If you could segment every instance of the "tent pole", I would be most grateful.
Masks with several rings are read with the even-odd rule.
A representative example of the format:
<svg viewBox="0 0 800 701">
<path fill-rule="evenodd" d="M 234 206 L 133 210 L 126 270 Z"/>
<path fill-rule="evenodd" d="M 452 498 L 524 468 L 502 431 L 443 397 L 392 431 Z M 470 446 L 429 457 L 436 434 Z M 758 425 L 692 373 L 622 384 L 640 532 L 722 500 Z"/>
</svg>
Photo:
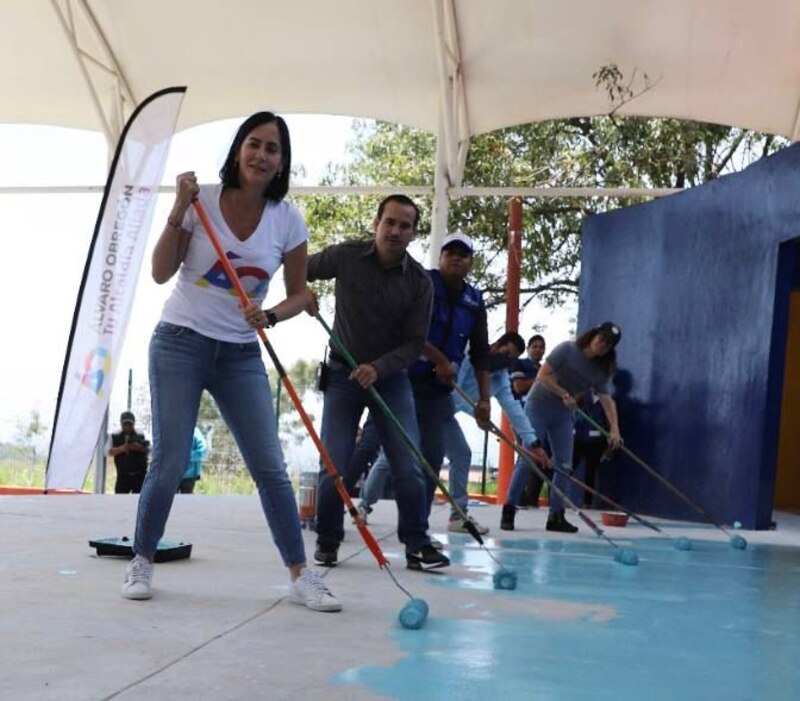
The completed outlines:
<svg viewBox="0 0 800 701">
<path fill-rule="evenodd" d="M 517 331 L 519 326 L 520 274 L 522 251 L 522 200 L 515 196 L 509 202 L 508 249 L 508 261 L 506 295 L 506 332 Z M 510 444 L 500 441 L 497 499 L 498 503 L 504 504 L 514 467 L 515 456 Z M 501 423 L 501 431 L 513 441 L 514 436 L 508 417 L 503 413 Z"/>
<path fill-rule="evenodd" d="M 433 268 L 438 267 L 439 249 L 447 231 L 449 210 L 449 181 L 447 172 L 446 151 L 444 130 L 441 125 L 440 119 L 440 129 L 437 137 L 436 160 L 436 166 L 434 180 L 433 210 L 431 226 L 431 234 L 429 254 L 429 265 Z"/>
</svg>

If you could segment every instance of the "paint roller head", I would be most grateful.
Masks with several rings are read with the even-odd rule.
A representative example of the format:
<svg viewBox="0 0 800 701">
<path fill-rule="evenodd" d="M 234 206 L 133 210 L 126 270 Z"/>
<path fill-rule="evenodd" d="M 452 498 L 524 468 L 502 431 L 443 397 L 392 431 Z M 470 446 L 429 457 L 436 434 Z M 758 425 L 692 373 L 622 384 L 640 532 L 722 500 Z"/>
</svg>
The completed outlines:
<svg viewBox="0 0 800 701">
<path fill-rule="evenodd" d="M 732 548 L 737 549 L 743 550 L 747 548 L 747 542 L 745 538 L 737 534 L 738 535 L 733 535 L 730 539 L 730 544 Z"/>
<path fill-rule="evenodd" d="M 517 586 L 517 573 L 514 571 L 504 567 L 503 567 L 494 573 L 493 578 L 493 585 L 494 589 L 503 590 L 515 590 Z"/>
<path fill-rule="evenodd" d="M 403 606 L 398 615 L 398 620 L 403 628 L 407 629 L 416 630 L 423 627 L 427 619 L 429 611 L 428 604 L 422 599 L 416 598 L 412 598 Z"/>
<path fill-rule="evenodd" d="M 614 552 L 614 560 L 622 564 L 630 566 L 634 566 L 638 565 L 639 559 L 635 550 L 628 548 L 616 548 Z"/>
<path fill-rule="evenodd" d="M 691 540 L 685 537 L 680 537 L 675 540 L 674 545 L 676 549 L 684 551 L 688 551 L 692 549 L 692 544 Z"/>
</svg>

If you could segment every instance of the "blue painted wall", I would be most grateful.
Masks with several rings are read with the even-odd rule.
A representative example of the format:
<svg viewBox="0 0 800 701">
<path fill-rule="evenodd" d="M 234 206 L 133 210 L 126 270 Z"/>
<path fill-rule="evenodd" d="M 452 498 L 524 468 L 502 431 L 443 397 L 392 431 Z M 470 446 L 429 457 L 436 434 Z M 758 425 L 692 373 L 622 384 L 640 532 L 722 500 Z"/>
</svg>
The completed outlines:
<svg viewBox="0 0 800 701">
<path fill-rule="evenodd" d="M 796 246 L 782 245 L 800 236 L 800 146 L 795 146 L 737 173 L 679 195 L 589 218 L 584 224 L 579 313 L 579 330 L 610 318 L 620 324 L 624 338 L 618 349 L 620 373 L 617 379 L 621 427 L 626 444 L 723 524 L 740 520 L 746 528 L 769 528 L 774 488 L 777 432 L 775 408 L 782 384 L 785 337 L 785 298 L 796 270 Z M 629 461 L 623 460 L 603 473 L 600 485 L 635 510 L 663 516 L 699 520 L 700 516 Z"/>
</svg>

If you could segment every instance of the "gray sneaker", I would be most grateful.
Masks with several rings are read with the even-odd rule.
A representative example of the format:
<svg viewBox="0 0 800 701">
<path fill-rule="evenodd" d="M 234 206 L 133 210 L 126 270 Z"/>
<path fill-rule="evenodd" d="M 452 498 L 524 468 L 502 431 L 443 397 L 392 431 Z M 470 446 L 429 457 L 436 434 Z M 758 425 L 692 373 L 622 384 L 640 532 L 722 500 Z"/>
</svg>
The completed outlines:
<svg viewBox="0 0 800 701">
<path fill-rule="evenodd" d="M 327 612 L 337 612 L 342 610 L 342 604 L 330 591 L 319 574 L 311 569 L 304 569 L 300 576 L 290 585 L 290 601 L 305 606 L 314 611 Z"/>
<path fill-rule="evenodd" d="M 147 559 L 137 554 L 126 568 L 125 579 L 122 588 L 122 597 L 133 600 L 145 600 L 152 598 L 152 591 L 151 584 L 154 566 Z"/>
<path fill-rule="evenodd" d="M 357 505 L 357 510 L 362 519 L 364 524 L 368 524 L 368 515 L 374 510 L 370 507 L 362 504 Z"/>
<path fill-rule="evenodd" d="M 448 520 L 447 530 L 450 532 L 463 533 L 470 533 L 464 519 L 458 517 Z M 489 533 L 489 528 L 484 526 L 475 520 L 472 516 L 468 514 L 467 519 L 474 527 L 477 533 L 482 536 Z"/>
</svg>

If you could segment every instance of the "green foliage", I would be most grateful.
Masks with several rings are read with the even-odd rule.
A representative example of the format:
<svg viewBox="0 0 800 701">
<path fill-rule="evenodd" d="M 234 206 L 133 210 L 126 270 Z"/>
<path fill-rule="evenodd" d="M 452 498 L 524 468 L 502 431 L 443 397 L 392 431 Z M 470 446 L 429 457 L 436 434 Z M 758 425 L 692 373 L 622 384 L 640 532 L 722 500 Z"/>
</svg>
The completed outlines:
<svg viewBox="0 0 800 701">
<path fill-rule="evenodd" d="M 433 135 L 400 125 L 364 120 L 353 120 L 353 140 L 348 148 L 352 164 L 330 164 L 321 184 L 326 185 L 366 186 L 375 184 L 398 187 L 431 183 L 434 177 L 435 153 L 435 139 Z M 384 196 L 316 196 L 302 199 L 299 204 L 305 212 L 311 233 L 310 248 L 312 252 L 333 243 L 349 238 L 371 237 L 377 207 Z M 420 234 L 427 233 L 431 210 L 430 198 L 415 198 L 422 211 Z"/>
<path fill-rule="evenodd" d="M 283 446 L 286 447 L 287 441 L 292 441 L 298 445 L 308 439 L 307 430 L 298 412 L 281 382 L 279 387 L 275 392 L 276 396 L 279 392 L 280 401 L 278 402 L 279 412 L 279 433 Z M 316 384 L 318 361 L 296 360 L 296 362 L 287 372 L 290 382 L 302 402 L 307 393 L 313 391 Z M 270 368 L 271 387 L 275 388 L 279 385 L 277 373 Z M 312 422 L 314 421 L 314 414 L 308 411 L 308 407 L 303 406 Z"/>
<path fill-rule="evenodd" d="M 209 447 L 204 464 L 204 473 L 212 471 L 220 475 L 227 473 L 241 473 L 248 477 L 236 442 L 226 425 L 211 395 L 204 391 L 201 397 L 197 423 L 207 440 Z M 273 368 L 268 368 L 269 383 L 274 399 L 280 392 L 279 415 L 279 435 L 284 448 L 290 440 L 298 444 L 306 440 L 306 432 L 299 415 L 279 381 L 278 375 Z M 315 386 L 317 365 L 316 361 L 299 360 L 286 372 L 300 398 Z M 240 487 L 235 487 L 234 493 L 242 493 Z M 227 477 L 222 480 L 229 482 L 234 478 Z M 315 420 L 313 414 L 309 414 L 311 421 Z"/>
<path fill-rule="evenodd" d="M 578 118 L 536 123 L 495 131 L 472 139 L 465 169 L 463 186 L 546 187 L 692 187 L 738 169 L 787 145 L 785 139 L 723 126 L 670 119 L 615 118 L 614 110 L 659 84 L 634 70 L 629 79 L 614 64 L 600 68 L 594 76 L 597 86 L 609 95 L 610 116 Z M 599 197 L 561 199 L 525 198 L 521 303 L 526 305 L 533 298 L 548 306 L 556 306 L 579 290 L 580 226 L 586 216 L 635 203 L 632 199 Z M 329 167 L 322 184 L 416 186 L 434 182 L 435 136 L 402 125 L 354 120 L 349 164 Z M 503 198 L 465 197 L 451 203 L 448 230 L 462 229 L 478 243 L 472 277 L 485 292 L 489 307 L 505 302 L 508 202 Z M 352 236 L 371 235 L 374 216 L 380 197 L 320 196 L 305 198 L 300 202 L 312 233 L 311 251 Z M 429 232 L 431 200 L 417 197 L 424 214 L 419 233 L 423 240 Z"/>
<path fill-rule="evenodd" d="M 18 448 L 18 455 L 11 455 L 8 451 L 3 451 L 3 455 L 0 459 L 0 485 L 31 488 L 44 488 L 45 468 L 45 461 L 41 458 L 33 459 L 26 448 Z"/>
<path fill-rule="evenodd" d="M 38 410 L 32 410 L 26 421 L 19 420 L 17 424 L 16 441 L 18 445 L 24 446 L 33 461 L 46 452 L 46 442 L 49 427 L 42 421 L 41 416 Z"/>
</svg>

